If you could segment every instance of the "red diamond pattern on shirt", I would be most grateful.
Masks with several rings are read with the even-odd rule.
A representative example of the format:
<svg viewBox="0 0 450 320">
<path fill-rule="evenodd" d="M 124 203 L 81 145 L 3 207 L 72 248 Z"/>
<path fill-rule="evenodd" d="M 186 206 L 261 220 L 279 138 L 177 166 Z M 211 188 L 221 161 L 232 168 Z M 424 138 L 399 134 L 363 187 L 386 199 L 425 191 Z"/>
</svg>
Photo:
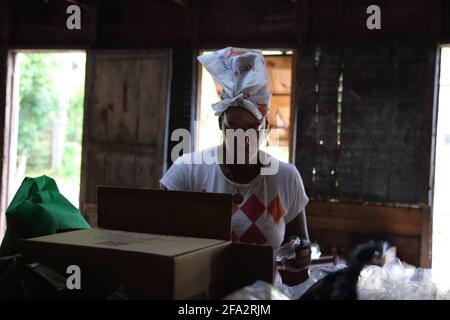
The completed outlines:
<svg viewBox="0 0 450 320">
<path fill-rule="evenodd" d="M 244 205 L 242 205 L 240 209 L 241 209 L 253 223 L 259 218 L 264 211 L 265 207 L 256 196 L 257 195 L 253 194 L 247 200 Z"/>
<path fill-rule="evenodd" d="M 239 206 L 234 202 L 232 202 L 232 215 L 233 215 L 239 210 Z"/>
<path fill-rule="evenodd" d="M 277 224 L 280 222 L 281 218 L 285 215 L 285 211 L 281 203 L 279 196 L 277 195 L 267 208 L 267 209 L 271 214 Z"/>
<path fill-rule="evenodd" d="M 252 224 L 244 233 L 239 239 L 241 242 L 259 244 L 264 244 L 268 241 L 267 240 L 264 235 L 260 230 L 255 224 Z"/>
</svg>

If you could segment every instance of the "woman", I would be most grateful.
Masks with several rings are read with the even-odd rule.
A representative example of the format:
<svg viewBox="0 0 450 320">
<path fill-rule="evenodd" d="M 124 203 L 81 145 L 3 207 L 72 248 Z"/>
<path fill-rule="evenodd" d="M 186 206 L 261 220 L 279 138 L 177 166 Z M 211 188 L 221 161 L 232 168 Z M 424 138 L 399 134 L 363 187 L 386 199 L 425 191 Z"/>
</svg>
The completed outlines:
<svg viewBox="0 0 450 320">
<path fill-rule="evenodd" d="M 276 249 L 292 237 L 308 240 L 305 211 L 308 200 L 301 177 L 295 166 L 281 162 L 258 149 L 267 134 L 268 123 L 267 116 L 271 94 L 268 89 L 268 79 L 261 51 L 229 47 L 197 58 L 221 87 L 221 101 L 213 105 L 223 137 L 223 144 L 199 152 L 186 154 L 176 160 L 160 181 L 162 187 L 170 190 L 227 193 L 233 194 L 232 225 L 232 240 L 245 243 L 267 244 Z M 288 261 L 289 269 L 300 270 L 307 268 L 310 263 L 310 247 L 298 249 L 296 258 Z"/>
</svg>

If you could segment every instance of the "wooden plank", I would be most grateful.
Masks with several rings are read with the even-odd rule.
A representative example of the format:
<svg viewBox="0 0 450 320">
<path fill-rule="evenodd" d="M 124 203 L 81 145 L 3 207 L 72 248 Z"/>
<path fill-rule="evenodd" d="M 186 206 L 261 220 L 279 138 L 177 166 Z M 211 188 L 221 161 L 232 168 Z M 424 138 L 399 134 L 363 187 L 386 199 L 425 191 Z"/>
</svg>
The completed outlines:
<svg viewBox="0 0 450 320">
<path fill-rule="evenodd" d="M 140 61 L 139 66 L 139 76 L 138 83 L 140 84 L 138 100 L 139 107 L 137 139 L 139 144 L 146 144 L 155 143 L 154 137 L 166 132 L 165 119 L 161 117 L 161 113 L 169 96 L 162 94 L 155 95 L 154 92 L 168 93 L 169 89 L 170 74 L 166 68 L 160 68 L 159 64 L 170 65 L 170 55 L 164 55 L 157 58 Z M 156 140 L 156 148 L 163 148 L 164 146 L 159 144 L 162 140 Z M 148 119 L 159 119 L 164 121 L 157 121 L 149 123 Z"/>
<path fill-rule="evenodd" d="M 373 221 L 369 222 L 357 219 L 343 219 L 324 217 L 308 216 L 308 224 L 313 228 L 332 230 L 339 230 L 369 234 L 385 234 L 405 236 L 421 236 L 422 228 L 420 225 L 395 223 L 388 221 Z"/>
<path fill-rule="evenodd" d="M 338 97 L 339 78 L 341 70 L 341 50 L 339 46 L 331 46 L 320 45 L 303 49 L 298 65 L 299 81 L 297 85 L 297 122 L 297 138 L 298 144 L 296 161 L 304 178 L 307 192 L 312 198 L 323 199 L 337 198 L 338 191 L 336 186 L 337 174 L 337 127 Z"/>
<path fill-rule="evenodd" d="M 135 168 L 134 187 L 144 187 L 158 189 L 159 187 L 159 180 L 158 176 L 161 174 L 161 169 L 159 164 L 155 160 L 153 156 L 147 156 L 137 155 L 135 161 Z"/>
<path fill-rule="evenodd" d="M 398 248 L 399 257 L 403 260 L 418 266 L 430 267 L 431 231 L 430 209 L 415 207 L 401 207 L 370 205 L 351 203 L 328 203 L 313 201 L 308 204 L 307 215 L 308 229 L 312 240 L 318 242 L 324 249 L 325 254 L 340 254 L 345 256 L 357 244 L 370 240 L 384 240 Z"/>
<path fill-rule="evenodd" d="M 93 104 L 92 111 L 92 119 L 98 125 L 90 127 L 90 140 L 98 142 L 116 142 L 131 143 L 135 140 L 137 127 L 136 126 L 138 108 L 129 108 L 129 99 L 134 97 L 131 90 L 138 91 L 133 82 L 138 83 L 135 74 L 139 71 L 137 61 L 130 62 L 126 60 L 116 59 L 107 57 L 103 59 L 99 57 L 96 61 L 94 78 L 96 84 L 93 88 L 92 97 Z M 116 76 L 120 73 L 121 77 Z"/>
<path fill-rule="evenodd" d="M 105 155 L 105 184 L 108 186 L 117 186 L 132 187 L 134 186 L 135 168 L 135 155 L 131 154 L 121 154 L 109 153 Z"/>
<path fill-rule="evenodd" d="M 297 149 L 297 126 L 298 104 L 298 93 L 297 86 L 299 74 L 298 73 L 298 59 L 299 55 L 298 50 L 293 50 L 292 70 L 291 97 L 290 120 L 291 118 L 290 137 L 291 137 L 290 142 L 289 148 L 290 152 L 290 163 L 296 163 Z"/>
<path fill-rule="evenodd" d="M 366 221 L 370 224 L 372 220 L 379 221 L 391 221 L 395 223 L 405 223 L 422 226 L 423 222 L 422 219 L 426 210 L 419 208 L 395 207 L 368 205 L 345 203 L 328 203 L 311 201 L 308 205 L 308 216 L 327 217 L 345 219 L 358 219 Z"/>
<path fill-rule="evenodd" d="M 350 252 L 354 249 L 356 245 L 364 243 L 371 240 L 376 240 L 387 241 L 391 246 L 395 246 L 397 249 L 397 255 L 401 260 L 413 265 L 418 266 L 420 265 L 420 238 L 415 236 L 399 236 L 384 234 L 369 234 L 354 232 L 343 230 L 333 230 L 331 233 L 329 229 L 309 228 L 310 240 L 319 244 L 322 255 L 337 255 L 343 258 L 346 258 Z"/>
<path fill-rule="evenodd" d="M 448 28 L 444 17 L 441 25 L 437 21 L 444 9 L 440 10 L 441 1 L 415 0 L 398 0 L 389 4 L 381 2 L 382 12 L 382 29 L 374 31 L 367 29 L 365 23 L 367 18 L 366 9 L 368 4 L 359 0 L 343 1 L 319 0 L 312 1 L 308 0 L 284 1 L 272 0 L 222 1 L 218 0 L 202 1 L 188 1 L 189 5 L 181 6 L 173 1 L 97 1 L 89 1 L 89 6 L 82 6 L 82 29 L 74 31 L 65 29 L 67 1 L 38 1 L 10 0 L 12 11 L 11 44 L 25 48 L 55 48 L 60 47 L 95 48 L 143 48 L 200 46 L 205 47 L 221 47 L 231 44 L 258 47 L 298 47 L 308 42 L 334 41 L 375 40 L 390 38 L 435 38 L 438 31 L 443 28 L 448 38 Z"/>
<path fill-rule="evenodd" d="M 272 95 L 270 106 L 269 121 L 269 125 L 271 129 L 268 139 L 269 139 L 269 145 L 289 146 L 289 142 L 291 138 L 291 131 L 290 129 L 291 125 L 291 121 L 290 117 L 291 111 L 290 95 Z M 284 123 L 284 127 L 277 127 L 281 124 L 278 123 L 279 119 Z"/>
<path fill-rule="evenodd" d="M 270 92 L 274 95 L 285 95 L 291 93 L 291 83 L 292 69 L 288 68 L 279 68 L 275 65 L 269 67 L 266 60 L 266 67 L 269 78 L 269 88 Z"/>
<path fill-rule="evenodd" d="M 201 67 L 196 58 L 199 54 L 197 50 L 189 48 L 183 49 L 174 49 L 172 56 L 172 75 L 170 83 L 170 107 L 168 125 L 168 145 L 166 157 L 167 168 L 172 165 L 172 161 L 177 160 L 171 158 L 171 154 L 173 147 L 179 142 L 170 140 L 173 131 L 177 129 L 184 129 L 189 131 L 194 137 L 199 138 L 195 133 L 198 129 L 195 125 L 199 126 L 199 122 L 195 122 L 199 108 L 196 101 L 200 101 L 201 91 L 201 86 L 197 86 L 201 81 L 202 74 Z M 195 139 L 191 139 L 191 150 L 194 150 Z"/>
<path fill-rule="evenodd" d="M 82 210 L 86 209 L 91 214 L 95 210 L 97 185 L 136 187 L 157 187 L 163 172 L 166 141 L 166 115 L 168 111 L 171 55 L 169 50 L 142 50 L 138 51 L 88 51 L 83 141 L 83 156 L 80 201 Z M 90 221 L 96 221 L 96 217 L 89 217 Z"/>
<path fill-rule="evenodd" d="M 318 57 L 317 76 L 317 105 L 316 118 L 317 116 L 316 137 L 316 149 L 315 168 L 316 172 L 315 179 L 315 189 L 322 197 L 337 198 L 337 191 L 336 182 L 337 176 L 336 171 L 337 127 L 338 93 L 339 81 L 339 77 L 341 70 L 341 51 L 339 47 L 322 45 L 320 48 L 320 56 Z"/>
<path fill-rule="evenodd" d="M 431 212 L 427 211 L 423 216 L 422 223 L 422 228 L 420 244 L 420 266 L 426 268 L 431 268 L 432 256 L 432 237 L 433 239 L 432 226 L 433 226 L 432 221 L 433 221 Z"/>
<path fill-rule="evenodd" d="M 2 239 L 6 226 L 6 221 L 4 213 L 6 209 L 7 186 L 8 180 L 8 168 L 9 150 L 10 106 L 11 102 L 9 98 L 10 96 L 10 86 L 7 85 L 11 75 L 10 73 L 11 68 L 7 50 L 5 49 L 0 49 L 0 150 L 2 162 L 0 169 L 0 224 L 0 239 Z"/>
<path fill-rule="evenodd" d="M 302 176 L 307 193 L 310 198 L 314 198 L 316 194 L 312 171 L 315 165 L 316 143 L 316 128 L 317 124 L 315 120 L 315 109 L 316 99 L 315 86 L 317 82 L 317 72 L 315 62 L 315 46 L 305 46 L 298 53 L 296 61 L 296 76 L 297 80 L 295 88 L 295 100 L 293 108 L 296 110 L 296 133 L 295 131 L 296 149 L 295 162 Z"/>
<path fill-rule="evenodd" d="M 83 156 L 86 155 L 85 160 L 82 162 L 84 170 L 82 170 L 82 173 L 87 172 L 83 175 L 89 178 L 81 178 L 82 184 L 80 194 L 80 196 L 84 196 L 84 200 L 82 203 L 80 200 L 80 208 L 84 208 L 83 204 L 89 204 L 96 205 L 96 198 L 97 186 L 102 185 L 107 185 L 106 180 L 106 160 L 107 152 L 105 151 L 96 150 L 95 145 L 83 147 Z M 82 210 L 83 214 L 85 212 Z"/>
</svg>

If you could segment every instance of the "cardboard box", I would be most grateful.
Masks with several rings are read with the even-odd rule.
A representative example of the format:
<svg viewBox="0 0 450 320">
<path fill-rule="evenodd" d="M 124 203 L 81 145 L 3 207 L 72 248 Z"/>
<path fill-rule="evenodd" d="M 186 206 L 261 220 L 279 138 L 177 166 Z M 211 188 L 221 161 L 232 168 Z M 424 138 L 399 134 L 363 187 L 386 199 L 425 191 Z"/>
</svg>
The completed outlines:
<svg viewBox="0 0 450 320">
<path fill-rule="evenodd" d="M 203 298 L 218 299 L 257 280 L 272 281 L 273 269 L 272 248 L 265 246 L 230 243 L 231 223 L 231 195 L 154 190 L 99 187 L 98 192 L 98 216 L 99 228 L 75 231 L 21 241 L 20 247 L 23 255 L 29 260 L 42 262 L 65 275 L 68 265 L 78 265 L 81 270 L 81 296 L 87 298 L 104 298 L 120 287 L 124 287 L 129 298 L 140 299 L 186 299 Z"/>
</svg>

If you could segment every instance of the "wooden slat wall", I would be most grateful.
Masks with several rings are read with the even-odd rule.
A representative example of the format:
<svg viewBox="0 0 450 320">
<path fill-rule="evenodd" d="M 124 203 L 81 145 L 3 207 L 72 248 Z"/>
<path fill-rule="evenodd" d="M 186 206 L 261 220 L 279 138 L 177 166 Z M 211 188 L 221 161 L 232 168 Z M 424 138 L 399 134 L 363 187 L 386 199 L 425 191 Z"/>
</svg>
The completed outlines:
<svg viewBox="0 0 450 320">
<path fill-rule="evenodd" d="M 169 99 L 171 67 L 171 52 L 167 50 L 145 51 L 88 51 L 84 124 L 80 208 L 91 224 L 96 225 L 96 189 L 98 185 L 158 188 L 164 165 L 167 121 L 166 121 Z"/>
<path fill-rule="evenodd" d="M 399 255 L 410 263 L 429 266 L 431 249 L 430 180 L 433 98 L 436 46 L 431 42 L 405 41 L 385 41 L 375 43 L 311 45 L 301 49 L 297 63 L 298 80 L 295 106 L 297 113 L 296 162 L 312 202 L 307 209 L 311 237 L 324 247 L 326 253 L 347 254 L 351 247 L 370 238 L 386 239 L 399 248 Z M 341 72 L 343 77 L 343 86 L 341 110 L 340 146 L 337 142 L 338 85 Z M 392 203 L 403 205 L 417 205 L 426 209 L 405 213 L 405 209 L 390 207 Z M 368 207 L 361 204 L 366 202 L 377 203 L 378 207 Z M 360 203 L 350 206 L 346 202 Z"/>
<path fill-rule="evenodd" d="M 331 198 L 337 198 L 336 174 L 337 158 L 337 128 L 338 94 L 339 77 L 341 70 L 341 50 L 339 46 L 312 46 L 301 50 L 298 72 L 297 97 L 296 105 L 298 109 L 297 116 L 297 132 L 296 161 L 307 184 L 308 194 L 313 198 L 320 198 L 324 196 Z"/>
<path fill-rule="evenodd" d="M 351 48 L 346 47 L 344 57 L 344 81 L 342 125 L 342 143 L 338 168 L 342 197 L 354 200 L 415 204 L 418 203 L 429 204 L 429 192 L 433 98 L 427 94 L 434 86 L 434 81 L 436 46 L 431 43 L 403 42 L 395 42 L 382 45 L 376 44 Z"/>
<path fill-rule="evenodd" d="M 371 240 L 385 240 L 397 247 L 397 253 L 400 259 L 414 265 L 420 265 L 424 267 L 430 267 L 430 233 L 428 221 L 430 221 L 430 210 L 426 208 L 408 208 L 342 203 L 311 202 L 308 206 L 307 213 L 308 226 L 311 240 L 320 244 L 321 250 L 327 254 L 337 254 L 345 257 L 355 245 Z"/>
<path fill-rule="evenodd" d="M 414 204 L 429 204 L 431 144 L 433 101 L 432 93 L 434 84 L 436 46 L 432 42 L 396 42 L 370 43 L 355 45 L 320 45 L 307 47 L 300 54 L 298 64 L 299 81 L 297 85 L 297 130 L 296 163 L 302 173 L 307 191 L 311 198 L 319 200 L 338 199 L 344 201 L 360 201 Z M 343 76 L 341 139 L 341 145 L 337 144 L 338 78 L 341 71 Z"/>
</svg>

